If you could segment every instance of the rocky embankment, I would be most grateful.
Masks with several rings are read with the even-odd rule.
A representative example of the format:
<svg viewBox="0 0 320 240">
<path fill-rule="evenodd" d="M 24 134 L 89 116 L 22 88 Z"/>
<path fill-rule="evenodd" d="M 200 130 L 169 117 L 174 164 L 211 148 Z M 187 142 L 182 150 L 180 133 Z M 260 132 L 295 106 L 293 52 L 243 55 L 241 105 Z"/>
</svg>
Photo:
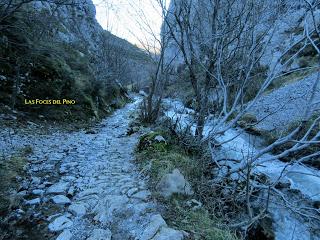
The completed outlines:
<svg viewBox="0 0 320 240">
<path fill-rule="evenodd" d="M 252 184 L 259 189 L 260 193 L 257 197 L 252 197 L 251 202 L 257 209 L 265 208 L 266 199 L 269 199 L 268 215 L 272 218 L 272 231 L 275 239 L 280 240 L 294 239 L 298 240 L 320 239 L 319 226 L 320 220 L 319 213 L 320 187 L 320 174 L 318 170 L 300 163 L 293 162 L 289 164 L 273 158 L 273 155 L 268 153 L 263 155 L 256 160 L 256 164 L 252 169 L 253 176 L 258 179 L 260 175 L 267 179 L 265 184 L 252 179 Z M 231 172 L 237 169 L 249 159 L 258 154 L 260 150 L 254 143 L 260 142 L 259 136 L 250 136 L 241 129 L 230 129 L 216 139 L 216 140 L 223 143 L 213 154 L 214 159 L 222 166 L 214 170 L 214 181 L 218 182 Z M 193 110 L 186 108 L 179 100 L 166 99 L 165 102 L 167 110 L 166 115 L 174 122 L 178 122 L 178 129 L 184 131 L 188 126 L 194 135 L 195 130 L 195 122 L 192 116 Z M 244 177 L 240 174 L 236 172 L 230 176 L 230 181 L 229 185 L 232 189 L 232 181 L 239 183 L 243 182 Z M 204 133 L 206 137 L 214 125 L 214 121 L 209 119 L 205 124 Z M 267 189 L 271 182 L 270 194 L 262 189 Z M 301 88 L 300 91 L 305 91 Z"/>
<path fill-rule="evenodd" d="M 131 111 L 136 109 L 137 101 L 117 111 L 91 131 L 81 131 L 69 133 L 58 131 L 51 134 L 39 135 L 35 134 L 23 135 L 11 129 L 2 129 L 0 133 L 2 150 L 4 154 L 12 153 L 14 149 L 27 145 L 32 146 L 33 153 L 28 156 L 28 165 L 24 168 L 27 172 L 26 178 L 18 178 L 20 188 L 13 192 L 11 197 L 17 199 L 14 207 L 12 206 L 7 216 L 1 218 L 1 230 L 0 239 L 42 239 L 46 238 L 62 240 L 73 239 L 139 239 L 143 240 L 152 239 L 183 239 L 183 234 L 179 231 L 169 228 L 159 213 L 159 207 L 153 200 L 151 194 L 133 162 L 134 158 L 133 151 L 139 137 L 139 132 L 128 136 L 127 132 Z"/>
<path fill-rule="evenodd" d="M 257 117 L 258 123 L 256 128 L 269 131 L 274 130 L 283 130 L 291 124 L 297 121 L 301 121 L 309 104 L 309 101 L 312 95 L 312 91 L 316 81 L 319 76 L 319 73 L 314 73 L 302 80 L 292 83 L 290 83 L 263 96 L 258 100 L 250 110 L 250 113 Z M 311 112 L 315 112 L 319 113 L 320 107 L 320 84 L 317 85 L 311 107 Z"/>
</svg>

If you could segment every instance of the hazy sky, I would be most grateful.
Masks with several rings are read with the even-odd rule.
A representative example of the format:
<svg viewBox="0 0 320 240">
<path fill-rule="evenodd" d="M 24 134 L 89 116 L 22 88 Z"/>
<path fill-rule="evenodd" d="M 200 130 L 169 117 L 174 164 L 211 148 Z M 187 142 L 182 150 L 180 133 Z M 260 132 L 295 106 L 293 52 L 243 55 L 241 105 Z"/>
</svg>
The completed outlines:
<svg viewBox="0 0 320 240">
<path fill-rule="evenodd" d="M 160 6 L 156 2 L 156 0 L 93 0 L 96 7 L 96 18 L 103 28 L 120 37 L 126 39 L 132 43 L 136 44 L 141 47 L 139 40 L 145 42 L 152 41 L 151 30 L 159 37 L 162 22 L 161 15 L 161 10 Z M 148 25 L 150 25 L 149 29 L 146 24 L 143 24 L 141 28 L 137 22 L 141 22 L 141 18 L 140 16 L 144 16 L 142 19 L 148 19 Z M 170 0 L 167 0 L 167 6 Z"/>
</svg>

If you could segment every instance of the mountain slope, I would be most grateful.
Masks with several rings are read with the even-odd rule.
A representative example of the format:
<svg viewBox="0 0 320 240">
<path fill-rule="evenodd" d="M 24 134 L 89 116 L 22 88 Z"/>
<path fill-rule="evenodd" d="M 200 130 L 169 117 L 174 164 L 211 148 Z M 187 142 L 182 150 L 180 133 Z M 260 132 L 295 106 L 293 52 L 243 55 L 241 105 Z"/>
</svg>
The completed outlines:
<svg viewBox="0 0 320 240">
<path fill-rule="evenodd" d="M 143 71 L 135 71 L 142 66 L 149 64 L 145 54 L 140 49 L 102 29 L 95 19 L 95 8 L 91 0 L 59 1 L 33 1 L 23 4 L 9 15 L 5 15 L 6 7 L 15 8 L 9 2 L 0 7 L 0 38 L 2 43 L 0 47 L 0 92 L 0 102 L 2 106 L 7 105 L 11 108 L 44 115 L 48 117 L 63 118 L 67 115 L 83 118 L 102 115 L 110 111 L 112 107 L 116 107 L 125 101 L 125 91 L 121 85 L 139 81 L 148 75 L 148 67 Z M 62 106 L 26 105 L 25 100 L 46 99 L 50 100 L 67 99 L 76 101 L 72 106 Z"/>
</svg>

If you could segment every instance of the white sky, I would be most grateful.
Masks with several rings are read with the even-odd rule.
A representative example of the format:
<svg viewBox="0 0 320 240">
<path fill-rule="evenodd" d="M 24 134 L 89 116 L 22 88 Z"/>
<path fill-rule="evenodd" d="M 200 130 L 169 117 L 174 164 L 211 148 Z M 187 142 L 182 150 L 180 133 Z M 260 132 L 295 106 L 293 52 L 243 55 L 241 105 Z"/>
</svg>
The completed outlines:
<svg viewBox="0 0 320 240">
<path fill-rule="evenodd" d="M 153 32 L 158 38 L 160 34 L 160 30 L 162 22 L 161 13 L 161 7 L 158 5 L 156 0 L 92 0 L 96 7 L 96 18 L 103 28 L 120 37 L 125 39 L 134 44 L 141 46 L 139 40 L 145 43 L 147 42 L 154 41 L 154 37 L 152 37 L 151 32 Z M 147 24 L 143 24 L 143 28 L 136 23 L 141 21 L 141 19 L 147 19 L 150 26 L 150 28 L 148 28 Z M 169 5 L 170 0 L 166 0 L 166 5 Z"/>
</svg>

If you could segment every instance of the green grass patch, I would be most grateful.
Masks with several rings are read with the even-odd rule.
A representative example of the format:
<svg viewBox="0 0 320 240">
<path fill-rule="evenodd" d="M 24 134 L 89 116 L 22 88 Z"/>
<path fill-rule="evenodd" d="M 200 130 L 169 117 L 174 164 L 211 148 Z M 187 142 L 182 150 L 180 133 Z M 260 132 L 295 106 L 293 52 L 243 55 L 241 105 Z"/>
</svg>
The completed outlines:
<svg viewBox="0 0 320 240">
<path fill-rule="evenodd" d="M 216 227 L 218 220 L 213 216 L 204 208 L 194 210 L 187 206 L 178 198 L 175 198 L 170 200 L 169 208 L 172 210 L 168 213 L 169 215 L 170 223 L 179 229 L 188 232 L 190 235 L 189 239 L 194 239 L 198 240 L 202 239 L 207 240 L 232 240 L 236 239 L 235 235 L 229 231 L 220 229 Z"/>
<path fill-rule="evenodd" d="M 136 149 L 136 160 L 140 168 L 145 174 L 150 176 L 149 184 L 151 189 L 156 189 L 156 186 L 164 175 L 170 173 L 177 168 L 190 183 L 195 193 L 194 195 L 189 197 L 180 195 L 173 195 L 170 199 L 165 199 L 159 195 L 156 191 L 153 192 L 155 197 L 166 206 L 166 210 L 162 213 L 168 224 L 180 230 L 186 231 L 189 235 L 189 239 L 226 240 L 233 239 L 237 239 L 234 233 L 227 229 L 218 229 L 217 225 L 220 221 L 211 213 L 205 204 L 200 208 L 194 209 L 187 205 L 187 201 L 191 199 L 198 199 L 202 202 L 204 196 L 202 190 L 202 197 L 197 191 L 203 187 L 202 182 L 210 180 L 212 176 L 208 174 L 209 170 L 209 163 L 205 157 L 189 153 L 186 146 L 180 145 L 178 139 L 168 132 L 160 130 L 148 133 L 141 137 Z M 163 136 L 167 142 L 159 142 L 155 141 L 155 137 L 159 135 Z"/>
</svg>

